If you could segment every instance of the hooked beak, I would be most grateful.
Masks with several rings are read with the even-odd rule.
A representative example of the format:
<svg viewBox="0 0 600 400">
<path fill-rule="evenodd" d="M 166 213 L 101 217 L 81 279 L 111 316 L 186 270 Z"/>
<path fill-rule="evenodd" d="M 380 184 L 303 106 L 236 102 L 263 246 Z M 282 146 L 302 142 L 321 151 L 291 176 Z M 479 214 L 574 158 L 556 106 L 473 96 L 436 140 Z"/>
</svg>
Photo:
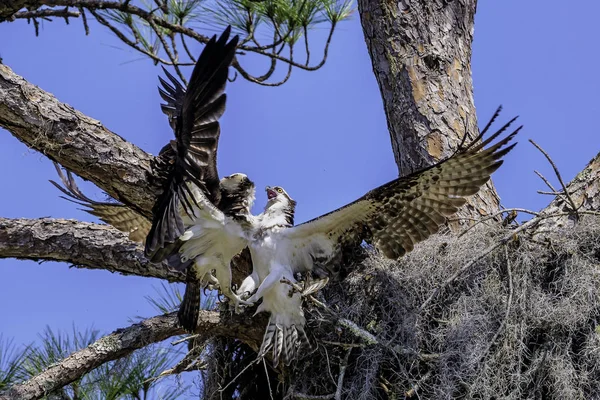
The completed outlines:
<svg viewBox="0 0 600 400">
<path fill-rule="evenodd" d="M 274 198 L 277 197 L 277 193 L 271 187 L 267 186 L 266 188 L 267 196 L 269 200 Z"/>
</svg>

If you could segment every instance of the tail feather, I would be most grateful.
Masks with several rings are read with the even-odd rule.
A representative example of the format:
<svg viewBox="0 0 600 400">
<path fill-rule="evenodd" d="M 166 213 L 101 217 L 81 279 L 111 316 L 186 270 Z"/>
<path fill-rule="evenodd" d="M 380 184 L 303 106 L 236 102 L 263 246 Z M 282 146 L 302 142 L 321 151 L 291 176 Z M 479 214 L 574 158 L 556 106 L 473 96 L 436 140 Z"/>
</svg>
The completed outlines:
<svg viewBox="0 0 600 400">
<path fill-rule="evenodd" d="M 281 361 L 284 365 L 289 365 L 298 358 L 299 351 L 303 346 L 310 347 L 310 343 L 305 331 L 303 325 L 298 325 L 284 326 L 273 321 L 275 320 L 271 317 L 267 326 L 261 347 L 259 351 L 259 357 L 266 357 L 271 351 L 273 366 L 277 367 Z"/>
<path fill-rule="evenodd" d="M 198 323 L 201 291 L 202 287 L 199 281 L 195 280 L 188 280 L 183 300 L 178 313 L 178 317 L 179 323 L 186 331 L 191 332 L 195 331 Z"/>
</svg>

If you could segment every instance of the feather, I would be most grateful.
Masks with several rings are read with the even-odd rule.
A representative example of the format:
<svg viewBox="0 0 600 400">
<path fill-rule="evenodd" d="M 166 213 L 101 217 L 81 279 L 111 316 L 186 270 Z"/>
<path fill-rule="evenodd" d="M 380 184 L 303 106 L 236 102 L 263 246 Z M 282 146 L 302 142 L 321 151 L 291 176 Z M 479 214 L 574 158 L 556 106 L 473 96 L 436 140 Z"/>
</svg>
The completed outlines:
<svg viewBox="0 0 600 400">
<path fill-rule="evenodd" d="M 434 165 L 404 177 L 398 178 L 371 191 L 356 201 L 337 210 L 285 231 L 284 235 L 294 247 L 295 256 L 292 261 L 295 272 L 310 270 L 316 259 L 336 259 L 335 255 L 346 245 L 365 240 L 375 245 L 386 257 L 395 259 L 412 250 L 415 245 L 437 232 L 442 224 L 466 202 L 465 197 L 475 194 L 489 180 L 490 176 L 503 163 L 502 159 L 516 144 L 508 145 L 521 128 L 517 129 L 494 144 L 490 144 L 510 127 L 514 118 L 485 140 L 481 141 L 481 134 L 466 147 L 461 146 L 453 156 Z M 498 110 L 482 133 L 486 132 L 493 121 L 497 118 Z"/>
<path fill-rule="evenodd" d="M 190 268 L 188 271 L 186 287 L 183 300 L 178 311 L 178 320 L 180 325 L 188 332 L 193 332 L 197 329 L 199 314 L 199 309 L 202 286 L 196 278 Z"/>
<path fill-rule="evenodd" d="M 68 197 L 60 196 L 62 198 L 82 206 L 87 207 L 84 211 L 99 218 L 102 221 L 114 227 L 123 232 L 128 234 L 130 240 L 137 242 L 143 243 L 151 226 L 151 222 L 142 215 L 129 207 L 121 203 L 100 202 L 95 201 L 84 195 L 78 187 L 72 174 L 68 169 L 65 177 L 58 163 L 54 162 L 54 165 L 64 187 L 52 180 L 49 181 L 58 189 Z"/>
<path fill-rule="evenodd" d="M 325 287 L 329 280 L 329 279 L 330 278 L 326 277 L 325 278 L 316 280 L 306 281 L 304 287 L 302 291 L 302 296 L 307 296 L 317 292 L 318 291 Z"/>
<path fill-rule="evenodd" d="M 163 192 L 154 205 L 152 225 L 146 241 L 145 254 L 154 261 L 160 261 L 169 254 L 161 250 L 176 242 L 183 233 L 184 228 L 179 211 L 181 207 L 188 216 L 195 217 L 196 208 L 212 208 L 219 203 L 221 194 L 216 163 L 216 155 L 220 131 L 218 120 L 224 112 L 226 99 L 224 92 L 227 80 L 229 66 L 234 56 L 239 37 L 235 36 L 229 42 L 230 27 L 217 39 L 216 35 L 207 43 L 196 63 L 187 89 L 183 88 L 176 78 L 165 70 L 168 82 L 160 77 L 159 93 L 166 102 L 161 108 L 168 115 L 175 132 L 175 160 Z M 193 195 L 188 184 L 198 186 L 203 193 Z"/>
</svg>

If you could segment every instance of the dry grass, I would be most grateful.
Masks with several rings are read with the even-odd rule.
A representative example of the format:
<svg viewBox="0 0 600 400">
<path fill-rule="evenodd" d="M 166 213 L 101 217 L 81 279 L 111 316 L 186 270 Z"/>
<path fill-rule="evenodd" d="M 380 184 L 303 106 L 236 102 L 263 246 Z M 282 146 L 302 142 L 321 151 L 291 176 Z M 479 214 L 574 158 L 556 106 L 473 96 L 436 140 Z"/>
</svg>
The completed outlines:
<svg viewBox="0 0 600 400">
<path fill-rule="evenodd" d="M 456 399 L 580 399 L 600 398 L 600 217 L 588 217 L 572 229 L 546 239 L 533 240 L 526 235 L 501 247 L 475 264 L 441 292 L 422 310 L 421 305 L 442 282 L 509 231 L 501 227 L 479 227 L 462 237 L 439 235 L 416 247 L 414 251 L 397 262 L 386 261 L 368 249 L 356 258 L 343 280 L 331 282 L 319 297 L 342 317 L 351 320 L 377 337 L 378 345 L 362 345 L 361 339 L 335 322 L 329 313 L 308 305 L 309 327 L 315 339 L 315 351 L 278 376 L 280 384 L 272 384 L 275 398 L 316 398 L 373 399 Z M 339 343 L 360 345 L 352 349 L 341 390 L 337 386 L 340 363 L 348 350 Z M 240 384 L 259 381 L 260 369 L 256 368 Z M 234 393 L 226 398 L 249 398 Z"/>
</svg>

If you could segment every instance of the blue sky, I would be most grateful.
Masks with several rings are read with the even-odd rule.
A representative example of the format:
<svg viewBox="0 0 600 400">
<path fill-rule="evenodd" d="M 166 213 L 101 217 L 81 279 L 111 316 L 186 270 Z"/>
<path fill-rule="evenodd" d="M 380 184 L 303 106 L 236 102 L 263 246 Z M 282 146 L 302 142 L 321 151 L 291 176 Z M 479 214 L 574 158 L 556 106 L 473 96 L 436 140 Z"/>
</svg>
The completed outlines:
<svg viewBox="0 0 600 400">
<path fill-rule="evenodd" d="M 397 176 L 383 109 L 357 13 L 352 20 L 341 24 L 335 33 L 327 64 L 317 72 L 294 71 L 289 82 L 278 88 L 264 88 L 239 79 L 229 85 L 227 110 L 223 118 L 218 167 L 222 175 L 244 171 L 262 188 L 267 185 L 281 185 L 298 201 L 297 222 L 310 219 L 350 202 L 376 186 Z M 535 193 L 545 186 L 532 172 L 535 168 L 555 182 L 545 159 L 526 141 L 531 137 L 549 152 L 568 181 L 600 150 L 600 136 L 595 119 L 600 113 L 598 64 L 596 19 L 600 12 L 600 2 L 580 1 L 577 7 L 566 7 L 562 1 L 507 1 L 480 2 L 476 19 L 473 65 L 475 98 L 480 124 L 484 124 L 499 104 L 504 104 L 503 121 L 518 113 L 525 127 L 514 150 L 493 178 L 505 207 L 543 208 L 550 199 Z M 39 38 L 24 21 L 0 24 L 0 56 L 14 71 L 149 152 L 155 154 L 173 135 L 160 109 L 157 89 L 159 68 L 125 46 L 104 29 L 94 24 L 88 37 L 77 20 L 67 26 L 60 20 L 43 24 Z M 136 315 L 151 316 L 156 313 L 144 299 L 160 283 L 156 280 L 121 276 L 104 271 L 70 270 L 66 264 L 30 262 L 0 259 L 0 302 L 2 309 L 0 333 L 18 343 L 31 343 L 47 324 L 56 329 L 68 330 L 72 325 L 95 328 L 105 332 L 129 325 L 128 318 Z M 45 216 L 95 221 L 93 217 L 58 197 L 59 193 L 47 180 L 57 178 L 52 165 L 44 156 L 29 149 L 5 131 L 0 131 L 0 183 L 3 195 L 0 199 L 0 216 L 35 218 Z M 103 200 L 102 191 L 79 180 L 81 188 L 92 198 Z M 255 211 L 259 212 L 265 204 L 264 192 L 258 190 Z M 260 74 L 263 63 L 250 60 L 243 64 Z M 314 40 L 323 39 L 326 32 L 320 28 L 311 33 Z M 313 46 L 313 58 L 321 49 Z"/>
</svg>

